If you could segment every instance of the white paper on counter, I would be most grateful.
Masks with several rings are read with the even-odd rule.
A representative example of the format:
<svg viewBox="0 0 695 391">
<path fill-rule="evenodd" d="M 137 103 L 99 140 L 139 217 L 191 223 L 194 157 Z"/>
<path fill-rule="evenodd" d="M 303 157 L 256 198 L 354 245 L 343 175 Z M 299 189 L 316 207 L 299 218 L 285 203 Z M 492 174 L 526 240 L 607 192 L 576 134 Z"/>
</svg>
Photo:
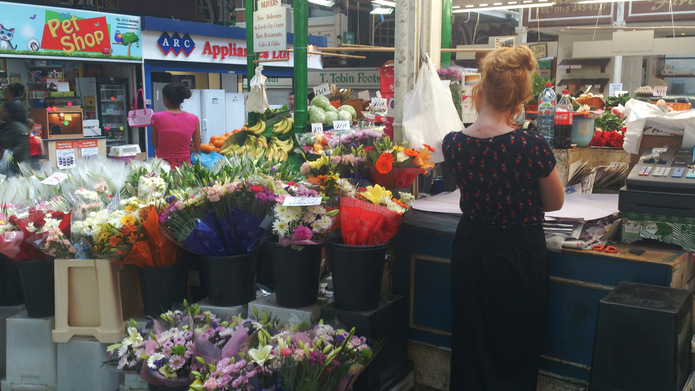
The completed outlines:
<svg viewBox="0 0 695 391">
<path fill-rule="evenodd" d="M 546 218 L 566 220 L 585 221 L 595 220 L 606 217 L 618 212 L 618 194 L 581 194 L 576 193 L 565 195 L 564 204 L 561 210 L 545 213 Z"/>
<path fill-rule="evenodd" d="M 460 195 L 460 190 L 458 189 L 454 191 L 442 193 L 432 196 L 423 198 L 413 201 L 411 205 L 413 209 L 426 212 L 447 213 L 461 215 L 460 205 L 459 207 Z"/>
</svg>

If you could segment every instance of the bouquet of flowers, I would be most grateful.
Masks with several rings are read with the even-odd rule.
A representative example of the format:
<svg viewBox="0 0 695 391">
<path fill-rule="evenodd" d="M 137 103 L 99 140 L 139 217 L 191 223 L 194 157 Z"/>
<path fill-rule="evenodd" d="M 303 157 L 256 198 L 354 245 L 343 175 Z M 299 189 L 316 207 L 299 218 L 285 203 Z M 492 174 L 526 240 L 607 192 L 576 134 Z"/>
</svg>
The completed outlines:
<svg viewBox="0 0 695 391">
<path fill-rule="evenodd" d="M 44 205 L 42 209 L 34 209 L 27 218 L 29 222 L 24 228 L 33 234 L 29 236 L 33 245 L 46 254 L 54 258 L 67 259 L 74 259 L 76 251 L 69 240 L 70 236 L 70 224 L 71 216 L 70 211 L 71 207 L 68 201 L 62 198 L 56 198 L 48 205 Z M 17 221 L 22 228 L 22 218 Z"/>
<path fill-rule="evenodd" d="M 161 217 L 163 225 L 179 245 L 197 254 L 212 256 L 229 256 L 246 254 L 257 250 L 270 227 L 269 213 L 275 202 L 275 191 L 277 184 L 272 178 L 256 175 L 247 179 L 224 183 L 211 183 L 201 189 L 187 193 L 174 194 L 167 199 L 169 204 Z"/>
<path fill-rule="evenodd" d="M 597 129 L 590 143 L 590 146 L 605 147 L 615 147 L 622 148 L 624 140 L 625 126 L 624 120 L 625 116 L 624 111 L 620 108 L 614 108 L 609 111 L 605 111 L 601 118 L 596 118 L 596 127 Z"/>
<path fill-rule="evenodd" d="M 279 236 L 279 243 L 284 246 L 292 245 L 297 246 L 321 244 L 334 226 L 334 218 L 339 210 L 327 210 L 326 205 L 328 198 L 323 194 L 302 184 L 298 185 L 287 187 L 287 194 L 278 195 L 277 204 L 273 209 L 274 219 L 272 232 Z"/>
<path fill-rule="evenodd" d="M 378 185 L 367 187 L 364 191 L 358 192 L 356 198 L 343 197 L 340 201 L 340 224 L 343 243 L 350 245 L 375 245 L 388 242 L 398 231 L 402 222 L 402 215 L 408 210 L 413 199 L 412 193 L 399 192 L 399 198 L 395 198 L 392 192 Z"/>
<path fill-rule="evenodd" d="M 272 338 L 270 342 L 272 346 L 270 350 L 276 352 L 281 370 L 280 385 L 285 391 L 297 391 L 312 390 L 323 391 L 346 390 L 361 371 L 366 367 L 373 355 L 373 351 L 366 343 L 366 338 L 354 336 L 354 331 L 337 330 L 321 321 L 307 330 L 289 329 L 279 333 Z"/>
<path fill-rule="evenodd" d="M 379 140 L 375 141 L 373 147 L 365 147 L 365 156 L 372 182 L 388 188 L 401 188 L 409 186 L 419 174 L 424 174 L 435 165 L 429 161 L 431 154 L 434 150 L 432 147 L 425 145 L 418 150 L 401 146 L 394 145 L 389 137 L 383 137 Z"/>
</svg>

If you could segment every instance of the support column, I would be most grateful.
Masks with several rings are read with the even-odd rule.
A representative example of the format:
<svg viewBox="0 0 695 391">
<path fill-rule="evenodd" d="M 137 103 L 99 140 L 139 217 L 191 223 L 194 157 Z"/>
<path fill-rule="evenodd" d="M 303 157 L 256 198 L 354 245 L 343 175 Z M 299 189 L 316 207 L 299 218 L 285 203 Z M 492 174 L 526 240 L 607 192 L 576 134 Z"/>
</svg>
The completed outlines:
<svg viewBox="0 0 695 391">
<path fill-rule="evenodd" d="M 453 21 L 452 6 L 453 0 L 442 0 L 442 16 L 441 41 L 442 48 L 451 48 L 452 42 L 452 25 Z M 441 63 L 446 64 L 451 62 L 451 53 L 441 53 Z"/>
<path fill-rule="evenodd" d="M 245 0 L 246 31 L 247 53 L 247 85 L 250 91 L 250 82 L 255 73 L 256 64 L 254 63 L 255 57 L 253 42 L 254 37 L 253 26 L 253 22 L 254 0 Z M 249 112 L 247 122 L 251 127 L 256 123 L 257 119 L 256 113 Z"/>
<path fill-rule="evenodd" d="M 394 112 L 394 140 L 397 144 L 403 141 L 402 126 L 404 98 L 408 91 L 413 89 L 418 62 L 420 56 L 418 34 L 420 27 L 420 18 L 416 17 L 418 0 L 396 0 L 395 15 L 396 20 L 395 29 L 395 36 L 400 38 L 395 40 L 394 65 L 394 99 L 395 103 Z"/>
<path fill-rule="evenodd" d="M 308 114 L 307 94 L 308 88 L 307 81 L 308 77 L 307 58 L 308 26 L 308 9 L 307 0 L 294 0 L 293 6 L 294 10 L 294 78 L 295 110 L 294 114 L 295 122 L 295 128 L 298 133 L 304 132 L 307 126 Z"/>
<path fill-rule="evenodd" d="M 613 27 L 625 27 L 624 10 L 625 12 L 625 2 L 619 2 L 615 4 L 616 15 L 616 19 L 613 23 Z M 613 79 L 613 83 L 621 83 L 622 73 L 623 60 L 623 56 L 615 56 L 614 59 Z M 622 31 L 621 29 L 617 31 Z"/>
<path fill-rule="evenodd" d="M 436 70 L 440 67 L 442 40 L 442 0 L 423 0 L 421 8 L 422 22 L 421 28 L 423 51 L 428 53 Z"/>
</svg>

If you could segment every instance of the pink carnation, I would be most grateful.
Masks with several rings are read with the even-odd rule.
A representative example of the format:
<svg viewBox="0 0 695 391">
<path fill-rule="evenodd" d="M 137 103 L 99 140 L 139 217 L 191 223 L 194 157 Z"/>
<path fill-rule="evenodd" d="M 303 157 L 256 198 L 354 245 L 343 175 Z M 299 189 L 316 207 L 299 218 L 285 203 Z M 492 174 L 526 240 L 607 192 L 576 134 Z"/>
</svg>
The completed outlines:
<svg viewBox="0 0 695 391">
<path fill-rule="evenodd" d="M 300 241 L 307 240 L 311 239 L 312 235 L 312 230 L 304 226 L 301 225 L 296 228 L 295 228 L 293 232 L 292 239 L 294 241 Z"/>
</svg>

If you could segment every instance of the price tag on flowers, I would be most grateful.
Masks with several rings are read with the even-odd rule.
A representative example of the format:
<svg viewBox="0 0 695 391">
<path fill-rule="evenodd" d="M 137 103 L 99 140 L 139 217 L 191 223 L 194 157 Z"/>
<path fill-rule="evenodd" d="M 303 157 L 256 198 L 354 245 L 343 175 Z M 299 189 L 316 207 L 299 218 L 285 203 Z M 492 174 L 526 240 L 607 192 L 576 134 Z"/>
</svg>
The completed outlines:
<svg viewBox="0 0 695 391">
<path fill-rule="evenodd" d="M 349 130 L 350 128 L 350 121 L 333 121 L 333 129 L 337 131 L 340 130 Z"/>
<path fill-rule="evenodd" d="M 283 206 L 309 206 L 320 205 L 322 201 L 322 197 L 295 197 L 289 196 L 284 199 Z"/>
</svg>

